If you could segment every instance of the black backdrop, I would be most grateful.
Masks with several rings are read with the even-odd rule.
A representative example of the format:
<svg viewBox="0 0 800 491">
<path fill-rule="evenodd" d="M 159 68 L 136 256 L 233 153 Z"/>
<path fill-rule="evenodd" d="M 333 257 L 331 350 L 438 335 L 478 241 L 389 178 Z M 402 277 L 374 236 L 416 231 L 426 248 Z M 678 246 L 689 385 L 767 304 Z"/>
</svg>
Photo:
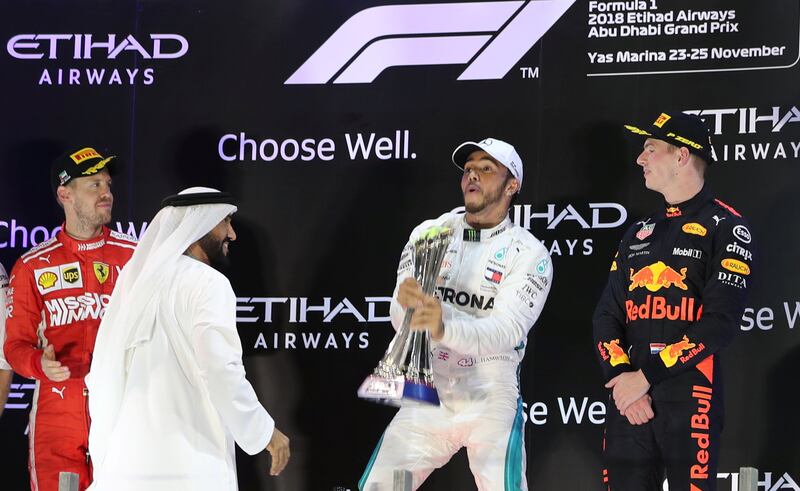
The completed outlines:
<svg viewBox="0 0 800 491">
<path fill-rule="evenodd" d="M 639 145 L 622 135 L 623 122 L 648 123 L 663 110 L 699 111 L 715 132 L 715 149 L 720 161 L 707 176 L 718 195 L 748 217 L 761 252 L 739 338 L 725 353 L 727 420 L 719 471 L 720 490 L 734 489 L 739 466 L 758 466 L 762 489 L 800 489 L 800 426 L 796 377 L 800 370 L 800 291 L 796 285 L 799 212 L 793 200 L 800 172 L 800 73 L 800 6 L 796 0 L 762 2 L 697 0 L 595 1 L 554 0 L 403 4 L 389 0 L 319 1 L 33 1 L 5 1 L 1 30 L 6 49 L 0 56 L 4 123 L 0 141 L 0 260 L 8 269 L 26 248 L 45 239 L 62 220 L 46 183 L 49 162 L 68 145 L 90 145 L 119 154 L 125 166 L 115 181 L 114 227 L 140 235 L 162 197 L 189 185 L 209 185 L 233 192 L 240 200 L 231 279 L 239 299 L 239 326 L 248 374 L 265 405 L 292 440 L 293 460 L 280 479 L 266 477 L 266 457 L 239 456 L 240 489 L 310 490 L 353 489 L 393 410 L 359 401 L 354 391 L 380 358 L 393 332 L 386 320 L 398 254 L 414 224 L 460 205 L 459 173 L 449 162 L 450 151 L 463 140 L 494 136 L 514 143 L 525 162 L 525 184 L 512 216 L 551 248 L 556 274 L 548 303 L 532 334 L 522 374 L 523 397 L 532 416 L 526 424 L 529 485 L 544 490 L 601 489 L 600 454 L 605 393 L 592 349 L 590 316 L 606 278 L 609 261 L 625 226 L 660 204 L 659 196 L 644 189 L 639 168 L 633 162 Z M 32 394 L 30 382 L 17 377 L 1 426 L 3 490 L 26 488 L 26 417 Z M 428 480 L 423 489 L 474 489 L 463 453 Z M 375 135 L 367 156 L 350 147 Z"/>
</svg>

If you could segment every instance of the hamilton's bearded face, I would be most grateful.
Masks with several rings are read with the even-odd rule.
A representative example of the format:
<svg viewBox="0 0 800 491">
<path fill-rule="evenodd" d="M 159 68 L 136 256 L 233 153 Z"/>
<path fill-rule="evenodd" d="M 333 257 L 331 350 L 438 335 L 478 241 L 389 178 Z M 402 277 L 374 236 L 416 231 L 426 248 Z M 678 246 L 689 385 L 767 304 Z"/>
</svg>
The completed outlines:
<svg viewBox="0 0 800 491">
<path fill-rule="evenodd" d="M 464 172 L 461 182 L 461 187 L 464 200 L 465 210 L 469 213 L 475 214 L 494 207 L 504 206 L 503 201 L 504 189 L 511 175 L 507 168 L 496 161 L 485 151 L 480 150 L 471 153 L 464 166 Z"/>
</svg>

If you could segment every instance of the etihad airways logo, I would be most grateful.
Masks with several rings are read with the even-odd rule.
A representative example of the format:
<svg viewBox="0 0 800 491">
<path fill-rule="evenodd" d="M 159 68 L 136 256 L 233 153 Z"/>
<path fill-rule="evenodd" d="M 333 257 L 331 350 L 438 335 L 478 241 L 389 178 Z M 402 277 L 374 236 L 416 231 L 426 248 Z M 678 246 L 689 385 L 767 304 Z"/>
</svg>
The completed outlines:
<svg viewBox="0 0 800 491">
<path fill-rule="evenodd" d="M 37 86 L 119 85 L 151 85 L 155 83 L 156 67 L 148 65 L 181 58 L 189 52 L 189 42 L 183 35 L 172 33 L 154 33 L 150 35 L 69 33 L 25 33 L 15 35 L 6 41 L 6 50 L 9 56 L 17 60 L 22 60 L 38 71 Z M 132 62 L 141 58 L 142 62 Z"/>
<path fill-rule="evenodd" d="M 685 113 L 698 115 L 706 121 L 714 135 L 718 135 L 734 133 L 743 134 L 770 133 L 780 133 L 787 124 L 800 123 L 800 109 L 796 106 L 773 106 L 769 108 L 758 107 L 738 108 L 702 109 L 685 110 Z"/>
<path fill-rule="evenodd" d="M 286 80 L 285 84 L 326 84 L 332 80 L 336 83 L 371 83 L 387 68 L 397 66 L 469 64 L 457 80 L 487 80 L 503 78 L 522 57 L 555 23 L 576 0 L 546 0 L 526 1 L 503 1 L 390 5 L 369 8 L 356 13 L 341 26 Z"/>
<path fill-rule="evenodd" d="M 189 43 L 183 35 L 169 33 L 150 34 L 148 40 L 138 39 L 132 35 L 122 36 L 111 34 L 96 36 L 92 34 L 18 34 L 9 39 L 6 46 L 8 54 L 17 59 L 49 59 L 70 58 L 76 60 L 86 60 L 101 57 L 115 60 L 122 52 L 135 52 L 145 59 L 175 59 L 184 56 L 188 51 Z"/>
</svg>

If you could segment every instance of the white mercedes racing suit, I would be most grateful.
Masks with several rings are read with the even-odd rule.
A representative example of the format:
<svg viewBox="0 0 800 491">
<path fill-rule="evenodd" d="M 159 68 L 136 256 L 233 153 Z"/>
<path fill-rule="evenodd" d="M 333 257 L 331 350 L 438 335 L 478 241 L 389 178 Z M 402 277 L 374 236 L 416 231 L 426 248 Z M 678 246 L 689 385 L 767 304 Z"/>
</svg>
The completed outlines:
<svg viewBox="0 0 800 491">
<path fill-rule="evenodd" d="M 450 212 L 421 224 L 414 229 L 401 257 L 390 313 L 395 330 L 402 324 L 404 310 L 396 301 L 399 284 L 413 273 L 413 242 L 432 225 L 454 227 L 455 237 L 444 259 L 437 285 L 437 295 L 442 301 L 444 329 L 443 339 L 433 345 L 433 370 L 441 406 L 402 407 L 388 426 L 370 460 L 358 488 L 365 491 L 392 491 L 393 470 L 409 470 L 413 477 L 413 489 L 417 489 L 434 469 L 441 467 L 462 447 L 466 447 L 471 469 L 479 491 L 526 490 L 524 432 L 525 420 L 519 386 L 519 366 L 524 355 L 528 333 L 542 310 L 551 285 L 553 270 L 548 251 L 532 234 L 507 219 L 492 229 L 475 230 L 466 223 L 463 213 Z"/>
<path fill-rule="evenodd" d="M 5 321 L 7 313 L 6 296 L 9 280 L 8 276 L 2 264 L 0 264 L 0 370 L 12 370 L 5 358 L 3 352 L 3 346 L 5 339 Z"/>
</svg>

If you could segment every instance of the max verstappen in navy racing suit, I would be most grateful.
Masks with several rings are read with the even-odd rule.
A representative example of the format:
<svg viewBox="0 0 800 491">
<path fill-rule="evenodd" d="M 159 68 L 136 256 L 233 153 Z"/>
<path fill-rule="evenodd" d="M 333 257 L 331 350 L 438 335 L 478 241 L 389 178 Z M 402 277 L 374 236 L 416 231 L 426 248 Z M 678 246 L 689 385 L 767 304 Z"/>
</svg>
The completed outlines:
<svg viewBox="0 0 800 491">
<path fill-rule="evenodd" d="M 594 343 L 608 388 L 613 390 L 608 406 L 604 452 L 604 479 L 610 490 L 662 490 L 665 469 L 670 490 L 716 490 L 716 475 L 723 418 L 723 396 L 719 354 L 737 335 L 752 273 L 753 243 L 746 221 L 730 206 L 717 199 L 704 182 L 703 174 L 712 160 L 709 132 L 700 117 L 679 113 L 663 113 L 646 130 L 626 125 L 628 130 L 644 138 L 644 149 L 636 161 L 643 168 L 646 187 L 664 195 L 666 208 L 633 225 L 622 237 L 607 284 L 594 315 Z"/>
<path fill-rule="evenodd" d="M 79 474 L 79 489 L 84 490 L 91 483 L 91 465 L 88 450 L 89 420 L 87 394 L 84 378 L 89 368 L 98 327 L 121 269 L 132 255 L 135 243 L 132 237 L 109 230 L 104 225 L 110 221 L 113 201 L 110 172 L 113 157 L 104 158 L 92 148 L 82 148 L 65 154 L 53 163 L 52 182 L 59 203 L 63 206 L 66 218 L 61 230 L 51 239 L 38 245 L 19 258 L 11 272 L 8 305 L 7 333 L 4 347 L 7 358 L 16 373 L 37 380 L 29 424 L 29 466 L 31 490 L 57 491 L 61 472 Z"/>
<path fill-rule="evenodd" d="M 525 471 L 526 463 L 523 433 L 525 420 L 519 386 L 519 367 L 525 352 L 528 333 L 541 312 L 551 285 L 553 270 L 547 249 L 526 230 L 514 224 L 508 217 L 510 202 L 522 183 L 522 162 L 511 145 L 496 139 L 486 139 L 478 143 L 466 142 L 453 152 L 453 162 L 464 169 L 461 185 L 467 213 L 446 213 L 415 228 L 402 254 L 390 312 L 394 327 L 399 329 L 406 307 L 415 306 L 411 329 L 429 329 L 433 340 L 433 372 L 441 406 L 402 407 L 382 436 L 359 484 L 361 491 L 392 490 L 393 470 L 410 470 L 413 480 L 412 488 L 417 489 L 433 470 L 442 466 L 462 447 L 466 447 L 471 469 L 479 490 L 527 490 Z M 437 286 L 436 297 L 424 296 L 413 276 L 412 245 L 421 234 L 434 225 L 454 228 L 454 239 L 445 255 Z"/>
</svg>

